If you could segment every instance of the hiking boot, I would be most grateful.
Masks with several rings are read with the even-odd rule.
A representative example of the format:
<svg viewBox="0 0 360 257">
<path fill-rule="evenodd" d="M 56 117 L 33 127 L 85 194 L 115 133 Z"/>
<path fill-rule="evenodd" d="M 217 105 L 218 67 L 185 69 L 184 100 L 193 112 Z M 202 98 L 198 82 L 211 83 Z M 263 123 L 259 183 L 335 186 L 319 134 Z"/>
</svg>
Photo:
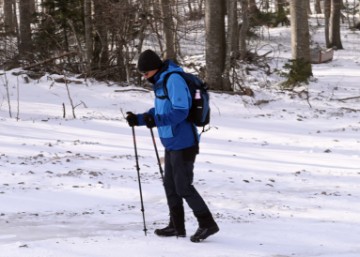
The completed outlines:
<svg viewBox="0 0 360 257">
<path fill-rule="evenodd" d="M 160 229 L 156 229 L 154 232 L 156 235 L 166 237 L 174 236 L 181 237 L 185 237 L 186 235 L 185 225 L 184 214 L 184 210 L 183 206 L 178 206 L 170 209 L 170 216 L 169 225 L 164 228 Z"/>
<path fill-rule="evenodd" d="M 219 231 L 219 227 L 215 224 L 216 225 L 206 228 L 201 228 L 199 227 L 195 233 L 195 234 L 190 237 L 190 240 L 193 242 L 199 242 L 216 233 Z"/>
<path fill-rule="evenodd" d="M 212 214 L 208 211 L 204 213 L 194 213 L 198 221 L 199 225 L 199 227 L 195 233 L 195 234 L 190 237 L 191 242 L 199 242 L 216 233 L 220 230 L 217 224 L 214 220 Z"/>
<path fill-rule="evenodd" d="M 186 233 L 185 230 L 181 231 L 177 231 L 172 225 L 172 223 L 169 224 L 169 225 L 164 228 L 160 229 L 156 229 L 154 232 L 156 235 L 164 237 L 169 237 L 173 236 L 182 237 L 186 237 Z"/>
</svg>

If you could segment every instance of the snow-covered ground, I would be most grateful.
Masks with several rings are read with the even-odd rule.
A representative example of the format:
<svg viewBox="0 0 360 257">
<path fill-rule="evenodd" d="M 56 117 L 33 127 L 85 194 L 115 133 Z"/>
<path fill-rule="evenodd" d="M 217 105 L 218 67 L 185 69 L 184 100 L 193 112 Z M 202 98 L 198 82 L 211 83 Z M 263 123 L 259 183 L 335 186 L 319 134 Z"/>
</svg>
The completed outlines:
<svg viewBox="0 0 360 257">
<path fill-rule="evenodd" d="M 197 159 L 195 170 L 195 185 L 208 204 L 220 227 L 219 233 L 198 244 L 190 242 L 189 238 L 159 238 L 152 233 L 154 229 L 165 225 L 168 221 L 167 208 L 156 158 L 149 130 L 145 128 L 135 128 L 138 151 L 147 233 L 145 237 L 134 154 L 132 133 L 121 114 L 126 111 L 141 112 L 151 107 L 154 97 L 151 92 L 133 91 L 134 87 L 120 88 L 93 81 L 70 84 L 70 93 L 76 106 L 75 113 L 77 118 L 73 119 L 65 85 L 53 82 L 54 76 L 47 76 L 26 83 L 23 75 L 16 77 L 11 72 L 1 75 L 0 134 L 0 257 L 140 257 L 151 256 L 156 257 L 356 257 L 360 256 L 360 73 L 360 32 L 347 32 L 343 42 L 345 50 L 337 51 L 332 62 L 313 66 L 314 80 L 309 84 L 308 93 L 282 92 L 270 88 L 254 87 L 255 97 L 211 93 L 212 121 L 210 129 L 202 135 L 201 152 Z M 186 225 L 188 236 L 195 232 L 198 225 L 186 204 Z M 6 82 L 10 89 L 12 118 L 10 119 L 5 87 Z M 157 137 L 157 146 L 162 157 L 164 151 Z M 63 118 L 63 103 L 66 108 L 66 119 Z M 115 92 L 120 89 L 128 92 Z"/>
</svg>

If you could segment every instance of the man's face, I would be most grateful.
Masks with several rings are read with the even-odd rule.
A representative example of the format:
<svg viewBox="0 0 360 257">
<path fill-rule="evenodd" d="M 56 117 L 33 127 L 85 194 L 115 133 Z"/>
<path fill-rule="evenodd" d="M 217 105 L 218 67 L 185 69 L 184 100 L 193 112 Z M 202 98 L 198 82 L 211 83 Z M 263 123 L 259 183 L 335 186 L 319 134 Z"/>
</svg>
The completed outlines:
<svg viewBox="0 0 360 257">
<path fill-rule="evenodd" d="M 140 73 L 144 76 L 144 78 L 148 79 L 155 75 L 158 70 L 159 69 L 154 69 L 156 70 L 146 71 L 148 72 L 144 72 Z"/>
</svg>

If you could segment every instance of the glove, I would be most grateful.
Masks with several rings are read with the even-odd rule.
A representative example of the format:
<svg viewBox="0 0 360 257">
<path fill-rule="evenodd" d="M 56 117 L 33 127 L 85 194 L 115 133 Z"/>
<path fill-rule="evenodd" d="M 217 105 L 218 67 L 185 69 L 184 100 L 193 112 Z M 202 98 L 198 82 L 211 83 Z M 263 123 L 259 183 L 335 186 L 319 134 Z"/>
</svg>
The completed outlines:
<svg viewBox="0 0 360 257">
<path fill-rule="evenodd" d="M 147 127 L 148 129 L 149 127 L 149 129 L 154 127 L 156 126 L 155 121 L 152 115 L 148 114 L 149 113 L 144 113 L 143 116 L 144 121 Z"/>
<path fill-rule="evenodd" d="M 125 113 L 127 114 L 126 119 L 130 127 L 136 126 L 138 125 L 138 121 L 137 117 L 134 113 L 130 112 Z"/>
</svg>

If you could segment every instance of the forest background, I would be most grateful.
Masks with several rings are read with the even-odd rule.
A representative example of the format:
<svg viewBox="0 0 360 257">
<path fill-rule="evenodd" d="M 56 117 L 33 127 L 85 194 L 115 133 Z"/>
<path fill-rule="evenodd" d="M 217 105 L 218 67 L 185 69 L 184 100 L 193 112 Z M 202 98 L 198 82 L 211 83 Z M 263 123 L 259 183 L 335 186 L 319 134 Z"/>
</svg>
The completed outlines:
<svg viewBox="0 0 360 257">
<path fill-rule="evenodd" d="M 246 88 L 246 74 L 252 64 L 268 73 L 277 72 L 270 69 L 267 58 L 273 56 L 277 49 L 270 49 L 260 40 L 268 33 L 267 28 L 282 26 L 291 26 L 291 54 L 284 63 L 285 70 L 282 74 L 286 79 L 283 86 L 290 88 L 308 80 L 312 76 L 311 63 L 311 50 L 315 48 L 331 48 L 337 50 L 342 49 L 340 25 L 346 25 L 350 29 L 359 29 L 359 0 L 308 0 L 298 1 L 276 0 L 228 0 L 224 1 L 184 0 L 77 0 L 73 1 L 55 0 L 2 0 L 0 28 L 2 32 L 0 47 L 0 64 L 6 70 L 21 66 L 33 77 L 39 77 L 46 72 L 60 74 L 73 73 L 86 78 L 90 77 L 100 80 L 115 81 L 120 85 L 141 84 L 140 76 L 136 72 L 135 63 L 140 52 L 146 48 L 156 49 L 164 58 L 171 59 L 187 67 L 207 81 L 211 89 L 246 94 L 252 94 Z M 311 37 L 311 33 L 318 26 L 324 26 L 323 40 L 316 42 Z M 316 24 L 309 24 L 308 19 L 309 14 L 317 14 L 323 18 Z M 205 62 L 200 63 L 193 59 L 188 61 L 187 57 L 200 55 L 205 52 Z M 201 52 L 197 52 L 198 47 L 193 47 L 202 44 Z"/>
</svg>

